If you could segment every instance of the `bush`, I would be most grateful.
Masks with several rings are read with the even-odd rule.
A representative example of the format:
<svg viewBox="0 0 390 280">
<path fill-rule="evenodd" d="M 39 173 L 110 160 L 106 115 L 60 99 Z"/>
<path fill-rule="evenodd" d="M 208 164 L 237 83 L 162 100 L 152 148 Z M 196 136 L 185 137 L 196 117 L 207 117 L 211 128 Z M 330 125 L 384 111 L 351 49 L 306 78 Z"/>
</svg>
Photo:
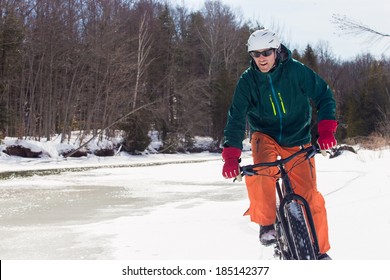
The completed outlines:
<svg viewBox="0 0 390 280">
<path fill-rule="evenodd" d="M 167 132 L 163 140 L 163 145 L 159 151 L 159 152 L 163 153 L 172 154 L 177 152 L 181 152 L 185 151 L 180 146 L 180 141 L 178 135 L 175 133 Z"/>
<path fill-rule="evenodd" d="M 134 154 L 138 154 L 144 151 L 149 145 L 151 141 L 148 135 L 149 127 L 140 122 L 139 117 L 135 116 L 134 117 L 127 119 L 127 121 L 119 125 L 121 130 L 125 131 L 124 132 L 123 150 L 129 153 Z"/>
<path fill-rule="evenodd" d="M 390 145 L 390 139 L 386 138 L 379 134 L 375 133 L 374 133 L 368 136 L 359 136 L 345 139 L 345 143 L 349 145 L 358 145 L 362 147 L 363 148 L 371 150 L 378 150 Z"/>
<path fill-rule="evenodd" d="M 173 153 L 182 153 L 191 152 L 194 148 L 195 143 L 195 139 L 190 135 L 188 134 L 184 135 L 179 133 L 179 134 L 172 132 L 167 132 L 163 140 L 163 145 L 159 150 L 159 152 L 172 154 Z"/>
<path fill-rule="evenodd" d="M 40 151 L 36 152 L 31 150 L 30 148 L 24 147 L 20 145 L 7 146 L 4 152 L 9 155 L 12 156 L 18 156 L 28 158 L 38 158 L 42 156 L 42 152 Z"/>
</svg>

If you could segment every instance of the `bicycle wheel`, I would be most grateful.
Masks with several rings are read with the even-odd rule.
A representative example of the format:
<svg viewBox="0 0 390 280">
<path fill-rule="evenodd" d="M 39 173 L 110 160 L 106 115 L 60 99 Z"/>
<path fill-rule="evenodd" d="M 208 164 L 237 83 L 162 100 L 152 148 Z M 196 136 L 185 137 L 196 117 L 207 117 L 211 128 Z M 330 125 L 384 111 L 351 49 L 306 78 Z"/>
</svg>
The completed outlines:
<svg viewBox="0 0 390 280">
<path fill-rule="evenodd" d="M 275 228 L 277 240 L 276 246 L 275 244 L 274 249 L 274 256 L 276 259 L 283 260 L 292 260 L 294 259 L 291 252 L 289 248 L 288 242 L 285 231 L 284 230 L 282 226 L 279 218 L 277 218 L 277 220 L 275 224 Z"/>
<path fill-rule="evenodd" d="M 286 214 L 289 225 L 289 229 L 291 233 L 291 238 L 293 242 L 295 252 L 297 259 L 302 260 L 315 260 L 316 258 L 311 237 L 302 207 L 298 201 L 292 201 L 286 205 Z"/>
<path fill-rule="evenodd" d="M 276 233 L 277 244 L 274 247 L 274 258 L 281 260 L 294 260 L 293 255 L 290 249 L 291 246 L 289 244 L 287 235 L 288 227 L 286 223 L 282 221 L 286 221 L 286 214 L 282 214 L 279 210 L 280 210 L 280 201 L 283 197 L 282 187 L 281 186 L 280 181 L 277 181 L 276 186 L 277 195 L 276 198 L 276 220 L 274 225 Z"/>
</svg>

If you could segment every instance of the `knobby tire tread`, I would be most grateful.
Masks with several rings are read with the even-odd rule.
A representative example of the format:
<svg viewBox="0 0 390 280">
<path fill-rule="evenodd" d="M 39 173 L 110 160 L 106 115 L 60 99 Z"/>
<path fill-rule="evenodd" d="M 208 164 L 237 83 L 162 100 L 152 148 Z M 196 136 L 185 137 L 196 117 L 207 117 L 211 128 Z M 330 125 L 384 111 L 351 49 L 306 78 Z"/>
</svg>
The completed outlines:
<svg viewBox="0 0 390 280">
<path fill-rule="evenodd" d="M 302 208 L 297 201 L 293 201 L 286 206 L 286 215 L 288 219 L 292 238 L 297 256 L 298 259 L 303 260 L 312 260 L 316 259 L 310 234 L 308 231 L 307 226 Z"/>
</svg>

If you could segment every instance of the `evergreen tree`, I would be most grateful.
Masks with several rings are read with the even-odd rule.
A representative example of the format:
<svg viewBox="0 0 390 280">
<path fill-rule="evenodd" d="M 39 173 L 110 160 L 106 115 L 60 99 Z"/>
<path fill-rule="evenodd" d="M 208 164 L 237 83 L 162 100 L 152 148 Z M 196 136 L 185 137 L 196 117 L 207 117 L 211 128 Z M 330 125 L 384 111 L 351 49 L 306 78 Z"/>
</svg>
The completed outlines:
<svg viewBox="0 0 390 280">
<path fill-rule="evenodd" d="M 309 43 L 306 47 L 304 52 L 300 60 L 301 62 L 313 70 L 313 71 L 318 72 L 318 58 L 314 50 Z"/>
</svg>

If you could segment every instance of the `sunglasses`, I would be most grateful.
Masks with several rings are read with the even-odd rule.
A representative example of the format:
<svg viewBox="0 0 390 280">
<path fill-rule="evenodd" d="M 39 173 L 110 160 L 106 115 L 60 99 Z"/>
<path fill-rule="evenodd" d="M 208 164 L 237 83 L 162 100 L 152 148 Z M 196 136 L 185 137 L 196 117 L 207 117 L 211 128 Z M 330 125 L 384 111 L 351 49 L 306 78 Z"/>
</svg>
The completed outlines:
<svg viewBox="0 0 390 280">
<path fill-rule="evenodd" d="M 274 49 L 270 48 L 272 49 L 268 49 L 261 52 L 256 51 L 252 51 L 249 53 L 253 58 L 257 58 L 261 56 L 262 54 L 265 57 L 267 57 L 271 55 L 274 51 Z"/>
</svg>

